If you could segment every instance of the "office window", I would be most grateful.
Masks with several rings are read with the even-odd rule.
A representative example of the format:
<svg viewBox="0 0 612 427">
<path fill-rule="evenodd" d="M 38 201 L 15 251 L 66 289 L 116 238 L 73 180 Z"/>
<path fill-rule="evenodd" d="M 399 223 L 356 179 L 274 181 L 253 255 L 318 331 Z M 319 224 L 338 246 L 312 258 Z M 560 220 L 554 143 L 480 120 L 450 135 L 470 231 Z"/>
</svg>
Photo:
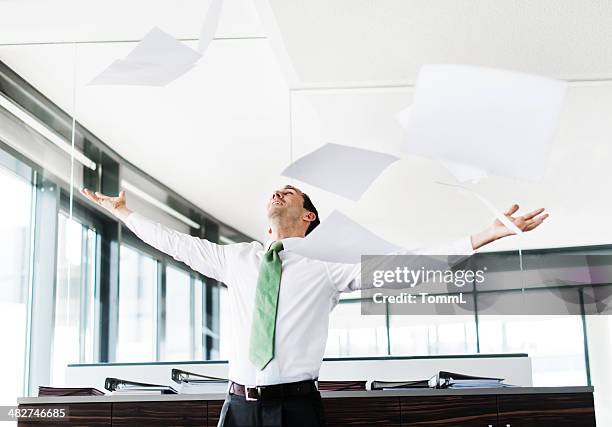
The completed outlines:
<svg viewBox="0 0 612 427">
<path fill-rule="evenodd" d="M 33 206 L 31 182 L 0 164 L 0 188 L 2 188 L 3 196 L 11 204 L 0 211 L 0 257 L 2 265 L 0 269 L 0 322 L 3 326 L 2 333 L 3 349 L 0 353 L 0 375 L 2 379 L 2 386 L 0 390 L 0 403 L 6 405 L 15 405 L 15 396 L 23 395 L 26 340 L 28 292 L 30 276 L 29 271 L 30 260 L 31 216 Z"/>
<path fill-rule="evenodd" d="M 361 305 L 359 301 L 348 301 L 339 303 L 330 315 L 330 325 L 325 354 L 326 357 L 366 356 L 388 355 L 387 340 L 386 315 L 361 315 Z"/>
<path fill-rule="evenodd" d="M 161 359 L 168 361 L 190 360 L 192 357 L 193 339 L 192 341 L 191 302 L 191 279 L 189 273 L 169 265 L 166 267 L 165 320 L 165 331 L 164 354 Z"/>
<path fill-rule="evenodd" d="M 193 360 L 202 360 L 205 356 L 205 327 L 204 323 L 205 317 L 203 301 L 205 293 L 205 283 L 199 278 L 195 278 L 193 290 L 193 337 Z"/>
<path fill-rule="evenodd" d="M 95 231 L 70 218 L 65 212 L 59 212 L 58 219 L 57 271 L 55 293 L 55 299 L 51 383 L 58 385 L 64 383 L 66 365 L 70 363 L 90 363 L 95 361 L 96 323 L 97 315 L 96 294 L 97 235 Z"/>
<path fill-rule="evenodd" d="M 582 318 L 578 316 L 545 316 L 541 315 L 525 316 L 481 316 L 479 320 L 480 342 L 481 353 L 526 352 L 532 360 L 533 386 L 558 386 L 587 385 L 584 349 L 584 340 L 582 326 Z"/>
<path fill-rule="evenodd" d="M 120 275 L 118 321 L 118 333 L 116 349 L 116 362 L 145 361 L 151 361 L 156 360 L 157 346 L 156 342 L 157 332 L 156 322 L 157 311 L 158 261 L 126 245 L 121 245 L 120 252 Z"/>
<path fill-rule="evenodd" d="M 499 315 L 501 307 L 522 307 L 525 299 L 542 301 L 550 313 L 562 313 L 566 303 L 563 298 L 552 298 L 549 291 L 542 289 L 532 289 L 524 291 L 486 292 L 478 295 L 478 302 L 481 309 L 479 319 L 480 346 L 481 352 L 526 352 L 532 359 L 533 381 L 536 386 L 586 385 L 587 380 L 586 375 L 582 318 L 575 315 Z M 575 290 L 565 288 L 562 293 L 568 301 Z"/>
<path fill-rule="evenodd" d="M 412 355 L 464 354 L 477 352 L 476 337 L 476 325 L 474 316 L 464 315 L 447 315 L 443 316 L 421 315 L 391 315 L 389 320 L 390 330 L 390 345 L 391 355 L 403 356 Z"/>
</svg>

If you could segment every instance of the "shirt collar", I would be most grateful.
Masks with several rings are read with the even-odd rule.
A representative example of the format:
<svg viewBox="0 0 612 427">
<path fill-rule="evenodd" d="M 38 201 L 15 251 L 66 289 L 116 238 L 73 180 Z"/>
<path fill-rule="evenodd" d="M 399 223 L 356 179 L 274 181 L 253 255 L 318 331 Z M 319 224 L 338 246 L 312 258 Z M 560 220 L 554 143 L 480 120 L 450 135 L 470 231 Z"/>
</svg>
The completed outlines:
<svg viewBox="0 0 612 427">
<path fill-rule="evenodd" d="M 291 250 L 304 238 L 300 237 L 288 237 L 290 238 L 279 239 L 282 241 L 284 250 Z M 270 249 L 270 245 L 276 240 L 268 239 L 267 239 L 264 244 L 264 250 L 267 251 Z"/>
</svg>

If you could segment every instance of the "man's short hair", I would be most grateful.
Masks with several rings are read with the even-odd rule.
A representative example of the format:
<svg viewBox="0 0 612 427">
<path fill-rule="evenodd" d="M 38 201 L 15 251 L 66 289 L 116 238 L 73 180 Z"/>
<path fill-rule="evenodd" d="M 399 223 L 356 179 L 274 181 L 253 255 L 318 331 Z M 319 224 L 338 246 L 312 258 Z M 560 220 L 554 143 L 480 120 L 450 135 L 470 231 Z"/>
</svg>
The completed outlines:
<svg viewBox="0 0 612 427">
<path fill-rule="evenodd" d="M 320 224 L 319 216 L 316 208 L 312 202 L 310 198 L 306 193 L 302 193 L 303 199 L 303 207 L 310 212 L 314 213 L 316 216 L 315 220 L 311 221 L 308 228 L 307 229 L 305 235 L 308 235 L 315 228 Z"/>
</svg>

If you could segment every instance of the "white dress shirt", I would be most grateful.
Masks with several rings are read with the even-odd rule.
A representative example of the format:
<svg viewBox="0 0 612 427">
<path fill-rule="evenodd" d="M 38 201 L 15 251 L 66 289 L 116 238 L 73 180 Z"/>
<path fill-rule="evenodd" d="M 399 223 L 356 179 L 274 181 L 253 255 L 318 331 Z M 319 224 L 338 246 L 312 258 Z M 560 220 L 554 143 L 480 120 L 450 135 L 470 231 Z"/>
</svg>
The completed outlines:
<svg viewBox="0 0 612 427">
<path fill-rule="evenodd" d="M 291 251 L 291 243 L 300 238 L 290 238 L 282 240 L 285 249 L 279 253 L 282 263 L 282 271 L 276 323 L 274 358 L 261 371 L 253 366 L 248 357 L 253 308 L 260 264 L 266 248 L 258 242 L 219 245 L 206 240 L 176 231 L 134 212 L 126 218 L 125 223 L 140 239 L 177 260 L 189 265 L 192 269 L 227 285 L 231 315 L 231 351 L 229 357 L 229 380 L 248 386 L 278 384 L 318 378 L 327 340 L 330 312 L 337 304 L 341 293 L 359 289 L 361 281 L 360 265 L 332 263 L 309 259 Z M 471 255 L 473 251 L 469 236 L 450 245 L 417 252 L 429 254 L 446 254 Z"/>
</svg>

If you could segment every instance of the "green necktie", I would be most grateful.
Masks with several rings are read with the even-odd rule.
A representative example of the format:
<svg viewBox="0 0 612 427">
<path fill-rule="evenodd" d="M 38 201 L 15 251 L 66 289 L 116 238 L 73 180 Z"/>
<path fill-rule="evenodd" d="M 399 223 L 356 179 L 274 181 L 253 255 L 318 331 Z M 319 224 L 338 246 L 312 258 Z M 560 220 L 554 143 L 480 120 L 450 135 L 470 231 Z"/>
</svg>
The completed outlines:
<svg viewBox="0 0 612 427">
<path fill-rule="evenodd" d="M 277 308 L 282 268 L 282 264 L 278 252 L 284 249 L 281 241 L 276 241 L 271 245 L 269 250 L 265 253 L 260 267 L 258 280 L 257 284 L 250 339 L 249 358 L 255 367 L 262 370 L 274 356 L 274 343 Z"/>
</svg>

